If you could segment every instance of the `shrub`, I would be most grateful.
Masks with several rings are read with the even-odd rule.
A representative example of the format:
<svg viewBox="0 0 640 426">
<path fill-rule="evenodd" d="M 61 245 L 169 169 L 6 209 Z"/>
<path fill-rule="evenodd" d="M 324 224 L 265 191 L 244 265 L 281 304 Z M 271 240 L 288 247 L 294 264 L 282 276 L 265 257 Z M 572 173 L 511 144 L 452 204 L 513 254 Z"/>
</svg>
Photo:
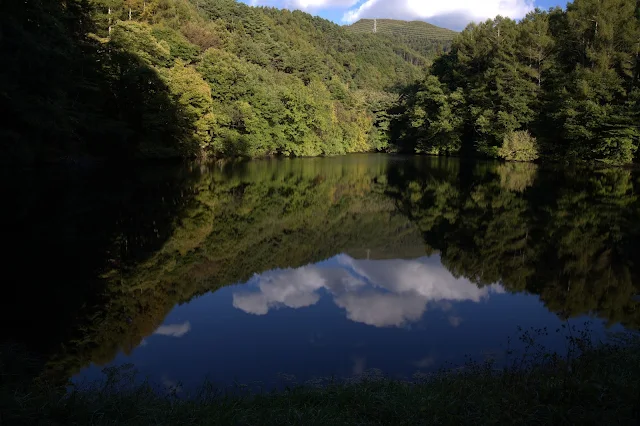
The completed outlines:
<svg viewBox="0 0 640 426">
<path fill-rule="evenodd" d="M 508 133 L 504 138 L 502 146 L 498 151 L 498 156 L 508 161 L 515 161 L 528 162 L 533 161 L 539 158 L 538 148 L 536 139 L 528 131 L 514 131 Z"/>
</svg>

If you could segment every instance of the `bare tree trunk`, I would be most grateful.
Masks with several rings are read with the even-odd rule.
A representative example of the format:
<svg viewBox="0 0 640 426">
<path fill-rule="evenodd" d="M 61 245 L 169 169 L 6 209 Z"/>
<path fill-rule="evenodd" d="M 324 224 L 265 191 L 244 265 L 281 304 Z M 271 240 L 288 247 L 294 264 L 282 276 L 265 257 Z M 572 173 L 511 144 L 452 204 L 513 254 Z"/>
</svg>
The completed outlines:
<svg viewBox="0 0 640 426">
<path fill-rule="evenodd" d="M 638 50 L 636 54 L 636 63 L 633 76 L 631 91 L 636 86 L 640 73 L 640 46 L 639 44 Z"/>
<path fill-rule="evenodd" d="M 108 11 L 108 21 L 109 23 L 108 30 L 109 36 L 111 33 L 111 9 L 109 6 Z"/>
<path fill-rule="evenodd" d="M 634 68 L 632 81 L 631 90 L 633 90 L 637 83 L 640 76 L 640 41 L 639 41 L 636 48 L 636 59 L 635 68 Z M 640 0 L 636 0 L 636 18 L 640 23 Z"/>
<path fill-rule="evenodd" d="M 541 86 L 542 76 L 542 66 L 541 64 L 542 62 L 539 57 L 537 63 L 537 74 L 538 88 L 542 87 Z"/>
</svg>

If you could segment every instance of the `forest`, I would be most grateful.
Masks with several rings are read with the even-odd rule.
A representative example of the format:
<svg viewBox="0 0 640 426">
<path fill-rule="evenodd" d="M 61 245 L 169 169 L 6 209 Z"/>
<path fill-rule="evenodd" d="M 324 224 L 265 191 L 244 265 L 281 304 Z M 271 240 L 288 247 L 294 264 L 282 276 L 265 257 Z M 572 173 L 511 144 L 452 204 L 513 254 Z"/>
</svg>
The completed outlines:
<svg viewBox="0 0 640 426">
<path fill-rule="evenodd" d="M 539 158 L 630 163 L 636 158 L 640 131 L 640 5 L 637 0 L 576 0 L 565 9 L 535 10 L 519 22 L 501 17 L 468 26 L 460 35 L 424 25 L 392 23 L 387 35 L 356 31 L 301 12 L 249 6 L 232 0 L 84 0 L 11 2 L 0 5 L 0 103 L 7 116 L 0 134 L 6 164 L 79 161 L 85 158 L 135 159 L 139 158 L 204 157 L 323 156 L 359 152 L 404 152 L 437 155 L 475 155 L 530 162 Z M 433 43 L 424 41 L 423 34 L 435 34 Z"/>
<path fill-rule="evenodd" d="M 502 17 L 469 26 L 454 40 L 450 51 L 437 59 L 424 78 L 407 89 L 402 97 L 392 129 L 393 138 L 408 152 L 448 155 L 472 153 L 518 161 L 531 161 L 543 157 L 568 161 L 583 160 L 619 164 L 629 163 L 636 159 L 640 134 L 640 2 L 633 0 L 575 0 L 564 10 L 557 8 L 547 11 L 535 10 L 518 22 Z"/>
<path fill-rule="evenodd" d="M 142 158 L 201 157 L 319 156 L 386 149 L 388 143 L 386 132 L 389 120 L 385 113 L 397 97 L 393 93 L 421 76 L 428 59 L 393 39 L 351 33 L 336 24 L 304 13 L 253 7 L 231 0 L 79 0 L 57 1 L 37 0 L 27 2 L 3 1 L 0 19 L 0 103 L 8 115 L 0 134 L 6 154 L 4 160 L 32 163 L 91 157 L 123 159 Z"/>
</svg>

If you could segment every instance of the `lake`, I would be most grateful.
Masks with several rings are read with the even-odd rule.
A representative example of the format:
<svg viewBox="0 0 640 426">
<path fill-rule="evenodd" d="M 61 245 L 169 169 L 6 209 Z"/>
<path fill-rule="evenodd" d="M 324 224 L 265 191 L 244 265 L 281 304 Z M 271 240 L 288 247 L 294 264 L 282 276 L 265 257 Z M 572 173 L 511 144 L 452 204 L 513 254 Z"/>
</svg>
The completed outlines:
<svg viewBox="0 0 640 426">
<path fill-rule="evenodd" d="M 103 367 L 133 364 L 143 377 L 170 388 L 195 389 L 206 377 L 218 386 L 261 383 L 265 388 L 327 377 L 348 378 L 374 370 L 399 379 L 463 364 L 468 359 L 509 363 L 508 350 L 524 351 L 523 333 L 558 353 L 566 353 L 567 337 L 587 328 L 593 338 L 604 339 L 607 332 L 640 327 L 639 280 L 639 173 L 629 169 L 546 166 L 427 157 L 354 155 L 334 158 L 256 160 L 249 162 L 141 166 L 129 171 L 86 170 L 38 172 L 4 179 L 12 203 L 8 213 L 10 255 L 5 259 L 11 286 L 2 302 L 3 340 L 21 343 L 45 360 L 39 373 L 80 382 L 101 378 Z"/>
</svg>

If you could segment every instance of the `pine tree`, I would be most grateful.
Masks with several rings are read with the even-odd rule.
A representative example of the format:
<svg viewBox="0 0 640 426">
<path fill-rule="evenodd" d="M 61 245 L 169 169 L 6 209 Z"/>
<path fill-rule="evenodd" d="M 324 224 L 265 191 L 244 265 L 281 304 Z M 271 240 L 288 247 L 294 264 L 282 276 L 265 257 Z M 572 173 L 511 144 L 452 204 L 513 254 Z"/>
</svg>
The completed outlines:
<svg viewBox="0 0 640 426">
<path fill-rule="evenodd" d="M 630 109 L 629 90 L 633 85 L 634 73 L 634 63 L 637 53 L 637 41 L 640 37 L 640 29 L 633 4 L 625 0 L 577 0 L 567 6 L 567 37 L 562 47 L 565 51 L 565 57 L 575 57 L 577 64 L 569 76 L 565 89 L 559 94 L 560 106 L 555 118 L 562 128 L 561 134 L 565 140 L 565 151 L 575 158 L 594 159 L 615 163 L 630 163 L 638 146 L 639 133 Z"/>
</svg>

